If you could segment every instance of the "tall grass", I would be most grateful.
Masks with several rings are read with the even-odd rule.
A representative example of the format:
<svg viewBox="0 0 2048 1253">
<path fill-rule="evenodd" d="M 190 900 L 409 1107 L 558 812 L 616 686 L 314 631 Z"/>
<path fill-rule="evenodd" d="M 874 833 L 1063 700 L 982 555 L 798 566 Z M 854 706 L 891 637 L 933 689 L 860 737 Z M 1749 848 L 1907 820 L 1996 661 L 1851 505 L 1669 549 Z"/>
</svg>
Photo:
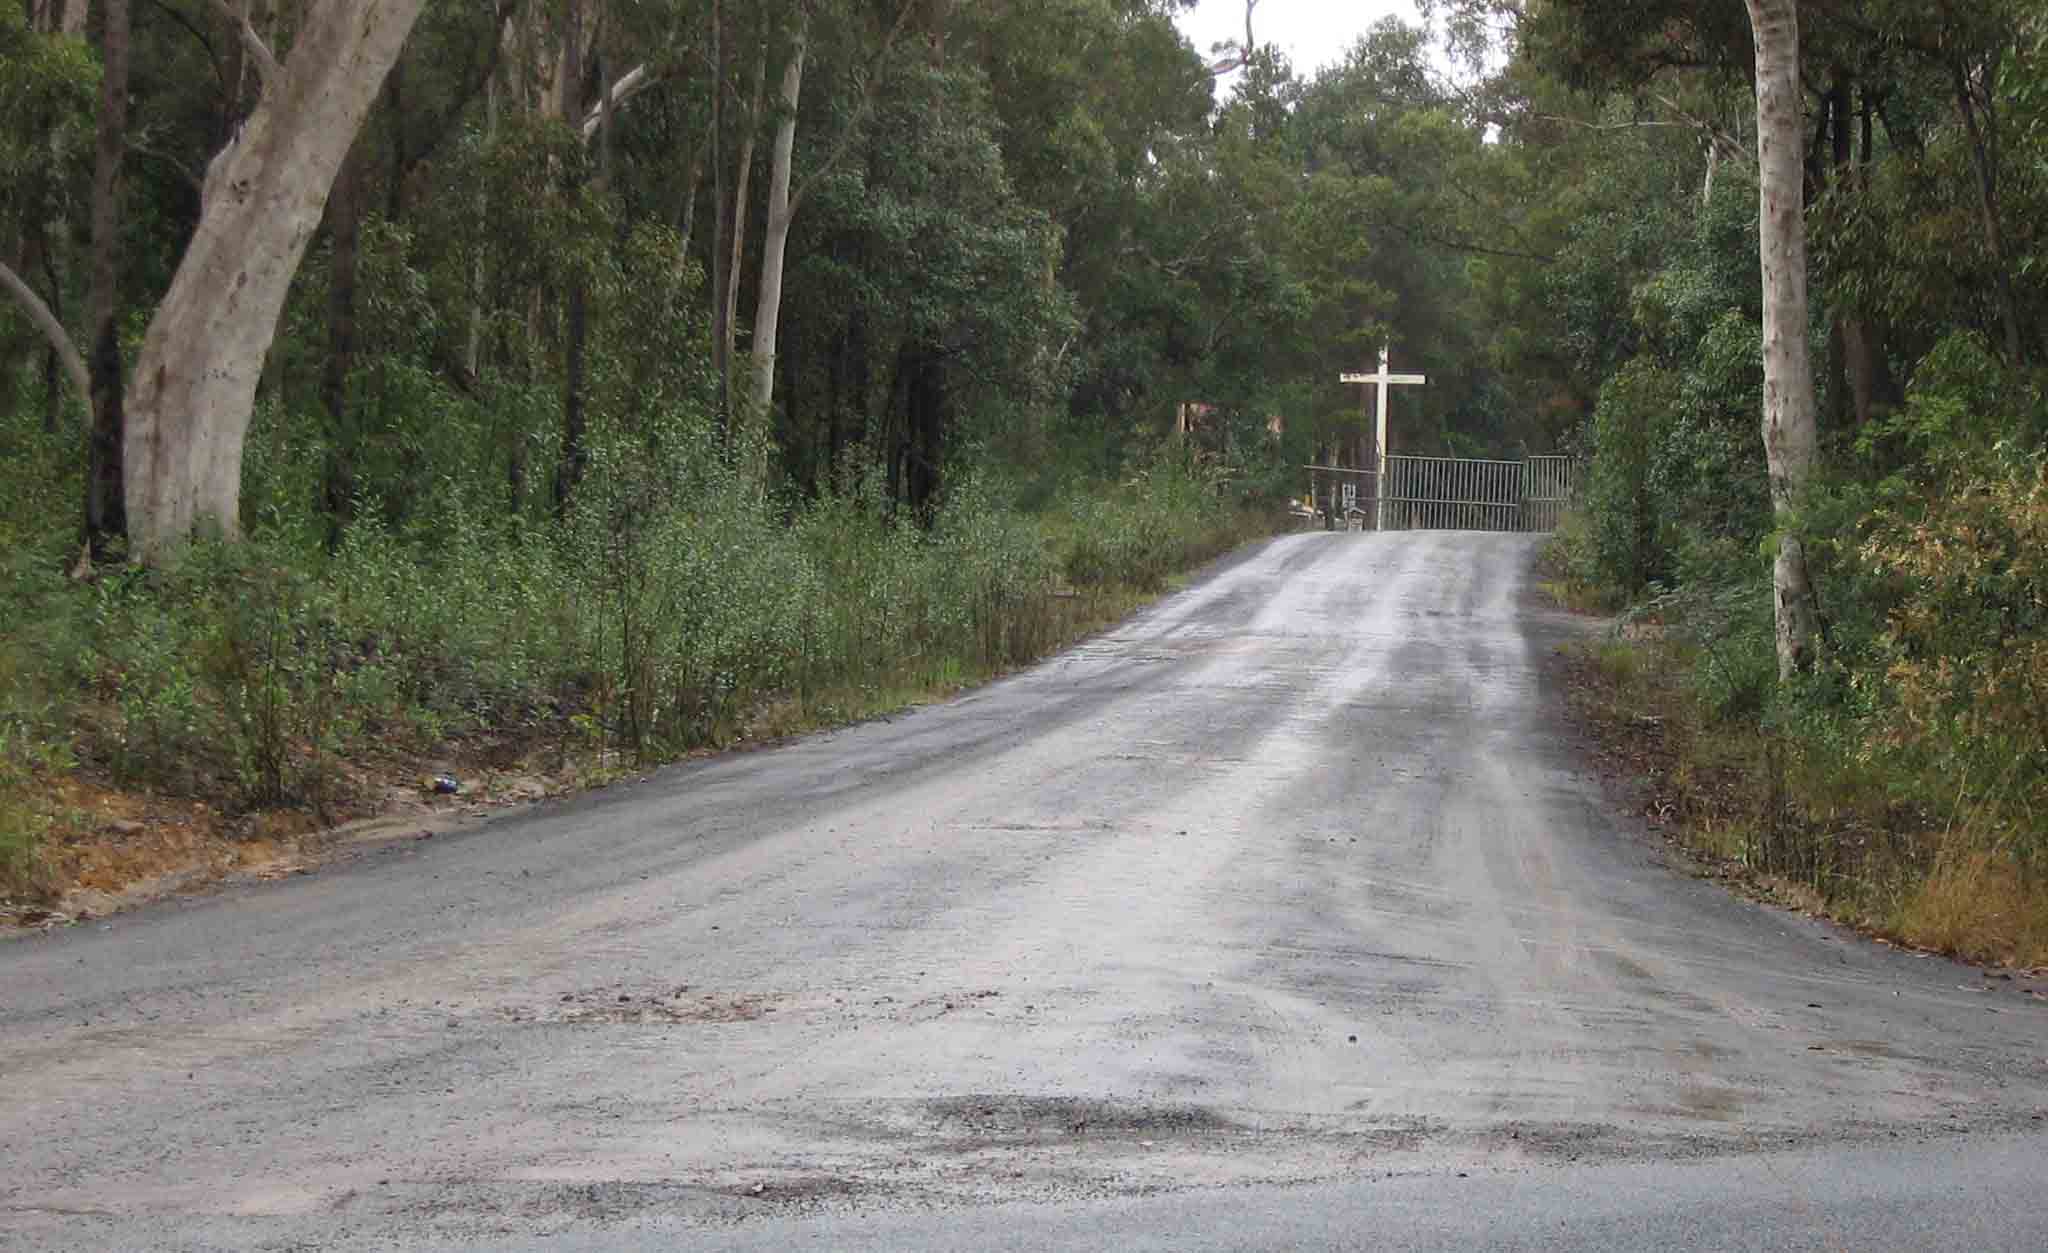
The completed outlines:
<svg viewBox="0 0 2048 1253">
<path fill-rule="evenodd" d="M 872 476 L 803 503 L 764 499 L 700 445 L 678 439 L 664 452 L 640 431 L 598 442 L 586 488 L 569 516 L 539 527 L 488 518 L 458 501 L 426 502 L 401 526 L 364 508 L 330 548 L 316 531 L 257 519 L 242 543 L 197 542 L 161 570 L 115 570 L 88 584 L 64 579 L 57 543 L 17 550 L 0 569 L 0 821 L 0 886 L 29 880 L 37 829 L 6 806 L 31 792 L 25 746 L 57 746 L 130 786 L 217 799 L 231 806 L 330 808 L 348 759 L 434 745 L 450 736 L 556 742 L 594 762 L 653 762 L 740 735 L 767 709 L 786 727 L 861 715 L 910 693 L 963 683 L 1032 660 L 1069 639 L 1090 610 L 1145 590 L 1257 529 L 1186 461 L 1162 457 L 1123 484 L 1067 492 L 1049 511 L 1023 512 L 1000 480 L 968 471 L 927 519 L 894 508 Z"/>
</svg>

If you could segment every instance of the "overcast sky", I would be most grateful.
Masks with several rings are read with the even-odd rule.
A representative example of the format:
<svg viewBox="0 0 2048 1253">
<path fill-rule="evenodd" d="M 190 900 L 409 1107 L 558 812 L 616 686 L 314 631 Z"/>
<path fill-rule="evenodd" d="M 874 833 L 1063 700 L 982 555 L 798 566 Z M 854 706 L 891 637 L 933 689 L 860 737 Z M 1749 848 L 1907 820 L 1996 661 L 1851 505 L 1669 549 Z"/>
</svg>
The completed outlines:
<svg viewBox="0 0 2048 1253">
<path fill-rule="evenodd" d="M 1340 60 L 1353 43 L 1383 16 L 1394 16 L 1412 24 L 1421 21 L 1411 0 L 1260 0 L 1253 18 L 1253 34 L 1260 44 L 1277 44 L 1303 77 Z M 1228 39 L 1243 40 L 1244 0 L 1202 0 L 1199 6 L 1178 18 L 1180 26 L 1199 52 L 1206 56 L 1211 44 Z"/>
</svg>

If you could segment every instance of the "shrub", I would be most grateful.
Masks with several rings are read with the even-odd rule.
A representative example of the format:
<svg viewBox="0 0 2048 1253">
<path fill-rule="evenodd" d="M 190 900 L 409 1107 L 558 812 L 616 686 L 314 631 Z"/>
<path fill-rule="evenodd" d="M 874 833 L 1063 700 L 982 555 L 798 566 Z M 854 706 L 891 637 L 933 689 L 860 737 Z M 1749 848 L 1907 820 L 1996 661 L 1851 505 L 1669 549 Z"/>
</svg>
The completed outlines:
<svg viewBox="0 0 2048 1253">
<path fill-rule="evenodd" d="M 1916 518 L 1895 513 L 1879 517 L 1862 555 L 1872 568 L 1897 580 L 1901 590 L 1873 664 L 1857 681 L 1885 689 L 1869 728 L 1868 751 L 1894 761 L 1918 779 L 1971 793 L 2000 817 L 1996 838 L 2037 871 L 2048 852 L 2041 815 L 2048 814 L 2048 463 L 2036 457 L 1976 472 L 1959 472 Z"/>
<path fill-rule="evenodd" d="M 1630 362 L 1603 387 L 1594 419 L 1594 456 L 1588 475 L 1586 514 L 1590 524 L 1589 551 L 1596 579 L 1631 593 L 1668 574 L 1668 555 L 1661 540 L 1658 510 L 1652 496 L 1651 471 L 1659 432 L 1668 425 L 1668 412 L 1676 400 L 1677 382 L 1669 373 L 1642 359 Z"/>
</svg>

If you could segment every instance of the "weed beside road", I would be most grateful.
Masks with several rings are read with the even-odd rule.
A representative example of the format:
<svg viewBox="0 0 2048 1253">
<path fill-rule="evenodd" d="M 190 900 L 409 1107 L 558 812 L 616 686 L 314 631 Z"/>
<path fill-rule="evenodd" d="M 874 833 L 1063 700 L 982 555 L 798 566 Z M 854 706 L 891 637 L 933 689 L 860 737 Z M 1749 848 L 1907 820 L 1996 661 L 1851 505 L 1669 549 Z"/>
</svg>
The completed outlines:
<svg viewBox="0 0 2048 1253">
<path fill-rule="evenodd" d="M 239 545 L 201 543 L 162 571 L 113 570 L 88 583 L 70 582 L 55 551 L 16 549 L 0 574 L 0 898 L 21 905 L 45 904 L 89 863 L 150 865 L 102 854 L 173 814 L 228 841 L 321 826 L 370 812 L 419 781 L 422 761 L 479 770 L 539 767 L 560 787 L 712 749 L 866 717 L 956 690 L 1039 658 L 1127 613 L 1180 572 L 1271 528 L 1266 514 L 1228 502 L 1192 463 L 1165 456 L 1123 484 L 1076 492 L 1029 513 L 987 481 L 963 483 L 930 519 L 912 519 L 859 485 L 780 514 L 713 475 L 682 504 L 644 514 L 599 496 L 569 527 L 532 533 L 450 516 L 410 531 L 369 519 L 352 524 L 332 547 L 285 527 L 258 527 Z"/>
<path fill-rule="evenodd" d="M 1899 944 L 1981 962 L 2022 967 L 2048 966 L 2048 885 L 2032 874 L 1992 824 L 2005 817 L 1984 804 L 1937 805 L 1926 780 L 1903 778 L 1844 740 L 1799 734 L 1755 709 L 1716 701 L 1702 674 L 1729 663 L 1708 654 L 1693 622 L 1624 620 L 1604 636 L 1568 648 L 1564 659 L 1573 713 L 1593 738 L 1603 769 L 1629 787 L 1643 819 L 1697 859 L 1710 875 L 1733 880 L 1787 907 L 1825 915 Z M 1968 779 L 1956 778 L 1951 799 L 1970 796 Z"/>
</svg>

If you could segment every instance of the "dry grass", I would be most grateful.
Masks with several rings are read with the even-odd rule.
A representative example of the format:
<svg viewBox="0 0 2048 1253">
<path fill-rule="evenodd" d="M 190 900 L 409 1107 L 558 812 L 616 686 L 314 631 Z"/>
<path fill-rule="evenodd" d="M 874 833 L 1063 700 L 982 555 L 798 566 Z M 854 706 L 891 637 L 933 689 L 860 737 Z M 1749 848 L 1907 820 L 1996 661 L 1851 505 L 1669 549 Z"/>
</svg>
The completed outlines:
<svg viewBox="0 0 2048 1253">
<path fill-rule="evenodd" d="M 1573 649 L 1565 658 L 1570 708 L 1593 739 L 1604 770 L 1631 785 L 1643 819 L 1703 863 L 1707 873 L 1783 907 L 1836 920 L 1899 944 L 1981 963 L 2027 967 L 2048 965 L 2048 884 L 2001 851 L 1986 851 L 1972 833 L 1931 827 L 1927 815 L 1895 801 L 1880 773 L 1773 740 L 1753 725 L 1714 720 L 1681 681 L 1691 662 L 1681 644 L 1653 634 L 1636 640 L 1609 638 Z"/>
<path fill-rule="evenodd" d="M 2027 967 L 2048 965 L 2048 892 L 2008 858 L 1986 851 L 1960 851 L 1940 857 L 1930 874 L 1913 888 L 1898 908 L 1889 928 L 1905 943 L 1973 961 Z"/>
</svg>

